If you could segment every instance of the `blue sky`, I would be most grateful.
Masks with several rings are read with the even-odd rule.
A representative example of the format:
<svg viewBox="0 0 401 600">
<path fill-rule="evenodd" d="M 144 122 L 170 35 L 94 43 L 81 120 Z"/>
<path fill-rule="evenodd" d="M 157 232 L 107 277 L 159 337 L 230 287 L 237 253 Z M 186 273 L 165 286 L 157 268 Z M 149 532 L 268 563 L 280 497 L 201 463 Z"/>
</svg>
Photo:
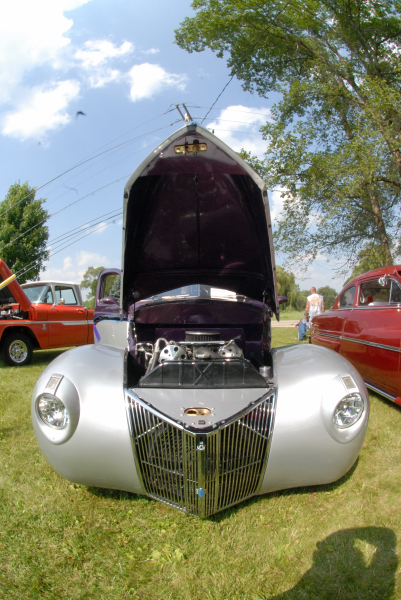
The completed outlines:
<svg viewBox="0 0 401 600">
<path fill-rule="evenodd" d="M 10 185 L 19 180 L 38 189 L 36 197 L 46 198 L 46 208 L 53 216 L 48 220 L 51 256 L 41 277 L 80 281 L 88 266 L 121 266 L 121 209 L 124 184 L 141 160 L 168 135 L 183 125 L 174 104 L 185 103 L 197 123 L 202 120 L 230 77 L 225 61 L 208 52 L 189 54 L 174 44 L 174 30 L 186 16 L 194 14 L 189 0 L 146 0 L 34 0 L 13 0 L 0 6 L 0 151 L 1 157 L 0 198 L 4 198 Z M 243 91 L 238 81 L 234 79 L 203 123 L 235 150 L 244 148 L 261 157 L 266 146 L 258 129 L 268 118 L 273 99 L 267 100 Z M 330 263 L 322 255 L 310 268 L 306 279 L 301 265 L 296 278 L 302 289 L 329 284 L 339 290 L 341 283 Z M 269 194 L 273 219 L 279 213 L 281 204 L 279 191 Z M 277 264 L 284 264 L 283 256 L 276 256 Z"/>
</svg>

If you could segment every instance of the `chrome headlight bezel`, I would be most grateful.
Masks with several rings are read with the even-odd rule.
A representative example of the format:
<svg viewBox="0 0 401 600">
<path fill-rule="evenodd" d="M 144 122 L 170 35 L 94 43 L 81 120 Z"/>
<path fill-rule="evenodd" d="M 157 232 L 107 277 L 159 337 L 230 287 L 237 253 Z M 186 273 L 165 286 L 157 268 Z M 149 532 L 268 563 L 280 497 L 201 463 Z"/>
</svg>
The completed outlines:
<svg viewBox="0 0 401 600">
<path fill-rule="evenodd" d="M 353 373 L 352 376 L 350 374 L 338 375 L 332 379 L 327 387 L 327 391 L 323 394 L 321 406 L 321 416 L 325 427 L 330 436 L 336 441 L 345 444 L 353 441 L 360 433 L 365 431 L 367 426 L 369 414 L 369 402 L 368 393 L 364 384 L 359 375 Z M 363 407 L 353 422 L 343 426 L 339 426 L 335 422 L 335 415 L 342 403 L 348 402 L 347 398 L 353 397 L 358 396 L 363 403 Z"/>
<path fill-rule="evenodd" d="M 346 429 L 354 425 L 363 415 L 365 404 L 363 397 L 359 392 L 353 392 L 348 394 L 338 402 L 333 413 L 333 424 L 339 429 Z M 348 410 L 348 416 L 345 414 Z"/>
<path fill-rule="evenodd" d="M 69 414 L 67 408 L 60 398 L 48 392 L 44 392 L 36 398 L 36 409 L 37 413 L 43 422 L 50 428 L 58 430 L 63 430 L 68 426 L 69 418 Z M 56 421 L 61 419 L 61 425 L 56 424 Z M 58 416 L 56 411 L 62 415 L 63 416 Z M 45 402 L 47 406 L 44 406 Z"/>
<path fill-rule="evenodd" d="M 80 416 L 80 401 L 78 393 L 75 387 L 67 377 L 60 375 L 53 374 L 47 382 L 44 387 L 37 389 L 37 394 L 33 407 L 33 417 L 35 428 L 39 429 L 45 438 L 54 444 L 60 444 L 68 440 L 73 434 L 77 428 Z M 50 405 L 53 400 L 55 407 L 62 411 L 65 411 L 61 426 L 55 426 L 51 424 L 51 416 L 46 420 L 45 411 L 41 410 L 39 405 L 44 399 L 48 399 Z"/>
</svg>

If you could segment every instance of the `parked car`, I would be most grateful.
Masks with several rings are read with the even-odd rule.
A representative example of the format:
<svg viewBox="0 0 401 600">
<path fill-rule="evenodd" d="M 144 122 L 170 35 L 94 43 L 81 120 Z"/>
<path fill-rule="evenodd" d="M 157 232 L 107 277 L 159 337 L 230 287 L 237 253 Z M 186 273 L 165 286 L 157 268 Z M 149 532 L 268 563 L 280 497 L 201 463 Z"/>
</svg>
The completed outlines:
<svg viewBox="0 0 401 600">
<path fill-rule="evenodd" d="M 0 345 L 3 358 L 8 365 L 15 366 L 22 366 L 31 362 L 33 350 L 38 349 L 60 348 L 93 343 L 93 310 L 87 310 L 83 304 L 79 284 L 68 282 L 42 281 L 19 285 L 4 261 L 0 260 Z M 1 282 L 5 283 L 10 280 L 8 285 L 2 286 Z"/>
<path fill-rule="evenodd" d="M 331 310 L 313 319 L 311 330 L 311 340 L 312 344 L 330 348 L 348 359 L 360 372 L 367 386 L 401 406 L 401 379 L 400 375 L 401 335 L 401 265 L 395 265 L 370 271 L 353 279 L 346 285 L 337 298 Z"/>
<path fill-rule="evenodd" d="M 325 349 L 306 344 L 271 350 L 270 320 L 273 314 L 279 315 L 271 223 L 265 183 L 240 157 L 209 131 L 193 124 L 181 129 L 158 146 L 135 171 L 125 187 L 122 268 L 103 271 L 98 280 L 94 320 L 95 344 L 64 352 L 43 371 L 32 394 L 32 420 L 38 443 L 47 460 L 59 474 L 76 483 L 144 494 L 195 516 L 206 517 L 252 496 L 286 488 L 332 482 L 348 472 L 359 454 L 368 422 L 369 406 L 367 390 L 359 373 L 347 360 Z"/>
</svg>

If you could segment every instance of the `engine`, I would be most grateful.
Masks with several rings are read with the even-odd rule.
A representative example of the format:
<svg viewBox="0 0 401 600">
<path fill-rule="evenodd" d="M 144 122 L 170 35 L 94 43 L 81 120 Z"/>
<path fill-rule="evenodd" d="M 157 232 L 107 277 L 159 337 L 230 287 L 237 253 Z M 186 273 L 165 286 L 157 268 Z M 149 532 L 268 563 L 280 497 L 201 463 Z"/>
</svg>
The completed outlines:
<svg viewBox="0 0 401 600">
<path fill-rule="evenodd" d="M 266 378 L 249 361 L 245 359 L 242 351 L 234 339 L 222 341 L 218 332 L 206 331 L 187 331 L 184 342 L 169 341 L 164 338 L 159 338 L 154 345 L 147 343 L 138 343 L 135 350 L 135 357 L 137 361 L 146 371 L 145 375 L 139 381 L 139 387 L 208 387 L 220 388 L 231 387 L 261 387 L 266 385 Z"/>
</svg>

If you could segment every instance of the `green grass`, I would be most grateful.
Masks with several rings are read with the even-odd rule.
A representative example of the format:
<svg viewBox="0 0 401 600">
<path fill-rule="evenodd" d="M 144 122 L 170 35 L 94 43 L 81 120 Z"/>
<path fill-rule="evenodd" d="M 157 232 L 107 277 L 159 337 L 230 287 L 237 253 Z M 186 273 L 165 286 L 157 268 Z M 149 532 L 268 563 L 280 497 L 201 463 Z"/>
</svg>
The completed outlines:
<svg viewBox="0 0 401 600">
<path fill-rule="evenodd" d="M 292 311 L 288 310 L 282 311 L 281 309 L 280 314 L 280 321 L 283 320 L 295 320 L 299 321 L 304 315 L 304 311 Z"/>
<path fill-rule="evenodd" d="M 371 417 L 366 441 L 356 465 L 342 480 L 332 485 L 286 491 L 254 498 L 202 522 L 152 500 L 131 494 L 90 488 L 72 484 L 58 476 L 44 460 L 35 440 L 30 423 L 30 396 L 36 379 L 49 360 L 60 352 L 36 352 L 33 364 L 24 368 L 7 367 L 0 363 L 0 598 L 7 600 L 116 600 L 125 599 L 168 600 L 235 600 L 385 600 L 401 598 L 401 571 L 396 558 L 400 552 L 401 410 L 376 396 L 371 396 Z M 273 329 L 274 345 L 297 342 L 292 329 Z"/>
</svg>

